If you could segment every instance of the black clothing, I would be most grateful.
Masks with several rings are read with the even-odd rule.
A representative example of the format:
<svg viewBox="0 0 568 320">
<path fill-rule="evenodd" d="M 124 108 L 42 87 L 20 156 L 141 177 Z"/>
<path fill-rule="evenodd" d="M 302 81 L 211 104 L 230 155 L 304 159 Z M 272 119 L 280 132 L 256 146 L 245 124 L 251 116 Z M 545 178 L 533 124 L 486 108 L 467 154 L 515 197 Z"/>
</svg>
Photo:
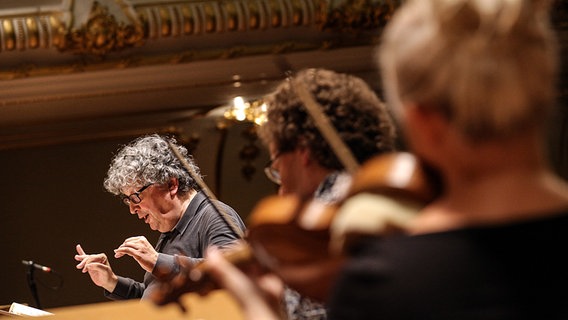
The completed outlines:
<svg viewBox="0 0 568 320">
<path fill-rule="evenodd" d="M 460 319 L 568 319 L 568 259 L 564 256 L 568 242 L 568 213 L 557 216 L 490 227 L 474 227 L 444 232 L 409 236 L 397 236 L 371 240 L 367 243 L 362 244 L 345 267 L 337 283 L 330 302 L 330 319 Z"/>
</svg>

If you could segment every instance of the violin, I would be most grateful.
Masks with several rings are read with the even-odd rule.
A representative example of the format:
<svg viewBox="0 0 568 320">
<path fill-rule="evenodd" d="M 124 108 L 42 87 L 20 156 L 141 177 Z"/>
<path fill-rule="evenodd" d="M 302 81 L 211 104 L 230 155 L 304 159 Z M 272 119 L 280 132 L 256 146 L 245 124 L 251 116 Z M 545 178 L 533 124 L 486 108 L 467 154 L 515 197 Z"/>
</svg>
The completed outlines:
<svg viewBox="0 0 568 320">
<path fill-rule="evenodd" d="M 258 262 L 263 266 L 280 277 L 287 285 L 304 295 L 319 301 L 326 301 L 328 295 L 340 269 L 351 250 L 356 247 L 362 238 L 387 236 L 397 233 L 404 233 L 407 226 L 421 209 L 441 193 L 441 182 L 435 171 L 421 162 L 411 154 L 402 152 L 386 154 L 372 158 L 362 165 L 354 174 L 351 186 L 345 199 L 337 204 L 325 204 L 315 199 L 303 200 L 293 196 L 264 198 L 255 208 L 250 217 L 250 226 L 247 240 Z"/>
<path fill-rule="evenodd" d="M 373 158 L 362 165 L 353 176 L 352 184 L 345 200 L 336 204 L 324 204 L 316 199 L 302 199 L 296 196 L 272 196 L 262 199 L 249 215 L 247 235 L 237 248 L 227 251 L 225 257 L 246 273 L 271 272 L 279 276 L 285 284 L 305 296 L 324 302 L 344 262 L 348 257 L 348 253 L 361 237 L 378 237 L 404 231 L 405 226 L 420 209 L 435 198 L 441 190 L 436 174 L 409 153 L 391 153 Z M 172 278 L 162 281 L 159 290 L 154 290 L 149 299 L 160 305 L 179 301 L 180 296 L 188 292 L 205 294 L 219 287 L 207 275 L 207 259 L 197 265 L 191 265 L 183 259 L 178 259 L 182 270 Z"/>
<path fill-rule="evenodd" d="M 415 216 L 424 206 L 439 196 L 442 192 L 442 185 L 441 178 L 436 170 L 421 161 L 412 154 L 404 152 L 398 152 L 381 155 L 370 159 L 353 176 L 353 181 L 347 196 L 339 205 L 338 209 L 330 226 L 331 239 L 330 248 L 335 254 L 346 254 L 362 237 L 382 237 L 404 232 Z"/>
</svg>

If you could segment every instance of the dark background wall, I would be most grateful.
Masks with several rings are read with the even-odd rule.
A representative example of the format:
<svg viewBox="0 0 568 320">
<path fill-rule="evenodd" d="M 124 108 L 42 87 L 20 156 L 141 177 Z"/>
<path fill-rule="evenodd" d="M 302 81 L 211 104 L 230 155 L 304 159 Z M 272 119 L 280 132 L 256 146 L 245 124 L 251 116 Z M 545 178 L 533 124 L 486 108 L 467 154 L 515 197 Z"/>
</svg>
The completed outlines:
<svg viewBox="0 0 568 320">
<path fill-rule="evenodd" d="M 2 257 L 0 268 L 0 306 L 15 302 L 35 304 L 26 280 L 27 268 L 21 261 L 30 260 L 54 268 L 64 281 L 60 289 L 54 290 L 47 288 L 58 284 L 59 278 L 51 274 L 35 272 L 40 301 L 43 309 L 105 301 L 102 289 L 94 285 L 87 274 L 83 274 L 75 268 L 75 245 L 79 243 L 90 253 L 105 252 L 109 257 L 110 263 L 117 274 L 142 279 L 143 271 L 131 257 L 112 258 L 113 251 L 126 237 L 144 235 L 154 244 L 159 233 L 153 231 L 129 212 L 117 197 L 105 191 L 102 185 L 111 158 L 121 145 L 133 140 L 133 136 L 76 143 L 0 151 L 0 195 L 0 250 Z M 257 168 L 250 181 L 245 179 L 240 170 L 246 163 L 238 157 L 243 145 L 251 144 L 243 136 L 244 125 L 233 125 L 224 134 L 215 128 L 215 120 L 200 119 L 198 123 L 189 123 L 182 127 L 200 136 L 194 154 L 207 183 L 213 191 L 224 195 L 218 197 L 234 207 L 245 219 L 257 200 L 275 191 L 275 187 L 265 178 L 261 170 L 267 159 L 266 152 L 260 142 L 255 142 L 260 155 L 251 163 Z M 222 171 L 223 179 L 216 179 L 216 170 Z M 222 160 L 217 158 L 220 151 L 224 154 Z M 224 143 L 219 144 L 226 133 Z"/>
</svg>

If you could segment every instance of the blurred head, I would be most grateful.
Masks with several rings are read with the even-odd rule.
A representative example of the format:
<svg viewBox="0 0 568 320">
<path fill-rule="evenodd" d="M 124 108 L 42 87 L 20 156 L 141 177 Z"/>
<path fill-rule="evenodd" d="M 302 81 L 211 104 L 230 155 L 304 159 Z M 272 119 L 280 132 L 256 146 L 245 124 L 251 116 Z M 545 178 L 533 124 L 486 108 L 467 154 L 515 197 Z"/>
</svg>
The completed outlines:
<svg viewBox="0 0 568 320">
<path fill-rule="evenodd" d="M 553 106 L 557 59 L 556 44 L 548 22 L 547 1 L 501 0 L 409 0 L 395 15 L 384 31 L 379 54 L 380 64 L 387 100 L 397 110 L 411 104 L 434 111 L 442 115 L 470 141 L 505 138 L 530 130 L 541 129 Z"/>
<path fill-rule="evenodd" d="M 395 130 L 390 115 L 383 104 L 370 87 L 362 79 L 346 74 L 342 74 L 322 69 L 307 69 L 299 72 L 292 78 L 297 84 L 305 86 L 315 99 L 322 107 L 324 112 L 339 134 L 344 143 L 349 147 L 357 160 L 361 163 L 375 155 L 393 150 L 395 145 Z M 319 131 L 314 122 L 295 92 L 290 79 L 280 84 L 274 92 L 265 99 L 268 108 L 267 115 L 267 122 L 259 128 L 259 135 L 265 144 L 271 146 L 273 155 L 282 154 L 295 150 L 300 147 L 308 149 L 314 161 L 324 168 L 332 170 L 341 170 L 343 166 Z"/>
</svg>

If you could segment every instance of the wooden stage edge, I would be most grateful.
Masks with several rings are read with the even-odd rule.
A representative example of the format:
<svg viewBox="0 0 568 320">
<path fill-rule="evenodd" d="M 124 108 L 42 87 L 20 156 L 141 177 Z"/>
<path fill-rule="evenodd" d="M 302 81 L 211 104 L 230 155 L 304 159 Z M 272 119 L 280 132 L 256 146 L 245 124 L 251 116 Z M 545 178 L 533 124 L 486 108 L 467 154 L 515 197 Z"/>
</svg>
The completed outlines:
<svg viewBox="0 0 568 320">
<path fill-rule="evenodd" d="M 80 319 L 84 320 L 117 319 L 125 320 L 132 319 L 140 320 L 153 319 L 165 319 L 174 320 L 178 319 L 191 320 L 207 320 L 211 319 L 236 320 L 244 320 L 242 313 L 237 303 L 228 293 L 223 290 L 216 290 L 206 296 L 202 296 L 192 293 L 185 294 L 181 299 L 182 303 L 188 312 L 184 313 L 178 305 L 172 303 L 165 306 L 157 306 L 150 302 L 137 300 L 115 301 L 50 309 L 45 310 L 55 315 L 45 316 L 52 320 Z"/>
</svg>

